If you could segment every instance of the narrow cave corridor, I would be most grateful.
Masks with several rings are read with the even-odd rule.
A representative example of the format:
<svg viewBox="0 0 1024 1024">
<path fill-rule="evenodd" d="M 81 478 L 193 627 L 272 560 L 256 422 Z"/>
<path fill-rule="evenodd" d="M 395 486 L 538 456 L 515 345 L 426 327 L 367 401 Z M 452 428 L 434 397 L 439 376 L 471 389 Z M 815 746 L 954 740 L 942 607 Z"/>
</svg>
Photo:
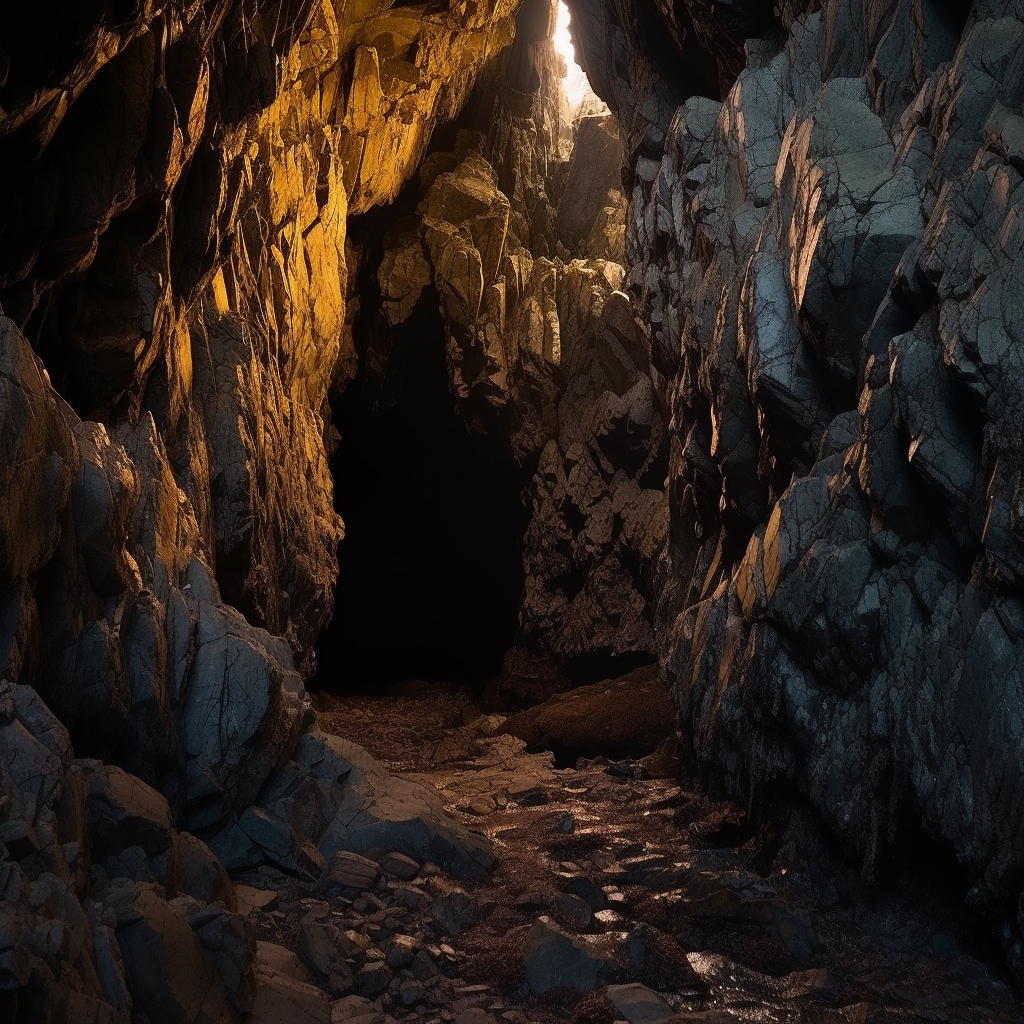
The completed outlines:
<svg viewBox="0 0 1024 1024">
<path fill-rule="evenodd" d="M 1024 1017 L 1024 306 L 1024 5 L 1016 0 L 87 0 L 0 1 L 0 1024 L 1018 1024 Z"/>
<path fill-rule="evenodd" d="M 445 335 L 437 293 L 429 289 L 407 322 L 390 329 L 372 310 L 372 293 L 363 295 L 364 319 L 356 330 L 361 337 L 361 370 L 334 403 L 333 423 L 342 438 L 331 460 L 336 507 L 346 523 L 346 536 L 339 548 L 339 571 L 333 621 L 321 635 L 316 648 L 318 669 L 311 686 L 333 693 L 375 693 L 393 683 L 413 679 L 456 682 L 480 689 L 497 674 L 503 656 L 514 640 L 523 582 L 522 539 L 527 523 L 521 470 L 484 438 L 470 435 L 452 397 L 445 357 Z M 384 351 L 382 358 L 368 358 L 368 346 Z"/>
</svg>

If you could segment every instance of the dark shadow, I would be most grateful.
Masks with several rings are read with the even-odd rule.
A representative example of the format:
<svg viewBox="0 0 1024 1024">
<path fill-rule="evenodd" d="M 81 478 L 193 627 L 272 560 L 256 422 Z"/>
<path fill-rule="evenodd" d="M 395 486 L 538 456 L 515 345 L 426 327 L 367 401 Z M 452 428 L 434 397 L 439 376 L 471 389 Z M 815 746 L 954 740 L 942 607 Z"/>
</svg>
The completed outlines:
<svg viewBox="0 0 1024 1024">
<path fill-rule="evenodd" d="M 408 322 L 392 329 L 377 312 L 375 260 L 360 287 L 365 320 L 370 326 L 359 340 L 360 372 L 334 403 L 333 421 L 342 438 L 331 464 L 335 482 L 335 504 L 346 523 L 346 537 L 339 549 L 339 572 L 334 619 L 317 644 L 318 670 L 312 686 L 335 692 L 377 692 L 403 679 L 449 680 L 481 687 L 498 673 L 503 655 L 514 639 L 522 584 L 521 541 L 528 518 L 521 501 L 522 477 L 512 458 L 499 456 L 485 439 L 469 435 L 449 388 L 444 329 L 435 290 L 428 289 Z"/>
</svg>

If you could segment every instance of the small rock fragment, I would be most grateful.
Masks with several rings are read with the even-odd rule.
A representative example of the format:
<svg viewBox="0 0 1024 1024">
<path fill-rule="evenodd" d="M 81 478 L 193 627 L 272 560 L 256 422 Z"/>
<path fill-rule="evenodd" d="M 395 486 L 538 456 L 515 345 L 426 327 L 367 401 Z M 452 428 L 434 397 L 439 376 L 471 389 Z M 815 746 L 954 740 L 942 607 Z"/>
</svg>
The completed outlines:
<svg viewBox="0 0 1024 1024">
<path fill-rule="evenodd" d="M 450 936 L 457 937 L 489 916 L 494 909 L 495 904 L 491 901 L 480 900 L 463 892 L 456 890 L 434 901 L 430 911 L 432 919 Z"/>
<path fill-rule="evenodd" d="M 420 864 L 412 858 L 398 851 L 389 851 L 379 861 L 382 872 L 387 875 L 397 878 L 403 881 L 411 881 L 420 871 Z"/>
<path fill-rule="evenodd" d="M 583 994 L 614 980 L 620 969 L 610 954 L 581 938 L 567 935 L 549 917 L 540 917 L 524 938 L 523 953 L 527 981 L 535 993 L 543 994 L 554 989 L 567 988 Z"/>
<path fill-rule="evenodd" d="M 355 984 L 359 993 L 369 998 L 374 998 L 386 991 L 394 974 L 383 960 L 367 962 L 355 975 Z"/>
<path fill-rule="evenodd" d="M 607 989 L 607 997 L 616 1009 L 629 1024 L 659 1024 L 673 1016 L 673 1011 L 657 993 L 641 984 L 610 985 Z"/>
<path fill-rule="evenodd" d="M 338 851 L 331 856 L 327 866 L 322 884 L 326 893 L 344 892 L 346 890 L 364 891 L 372 888 L 380 876 L 381 868 L 377 863 L 369 859 L 347 851 Z"/>
</svg>

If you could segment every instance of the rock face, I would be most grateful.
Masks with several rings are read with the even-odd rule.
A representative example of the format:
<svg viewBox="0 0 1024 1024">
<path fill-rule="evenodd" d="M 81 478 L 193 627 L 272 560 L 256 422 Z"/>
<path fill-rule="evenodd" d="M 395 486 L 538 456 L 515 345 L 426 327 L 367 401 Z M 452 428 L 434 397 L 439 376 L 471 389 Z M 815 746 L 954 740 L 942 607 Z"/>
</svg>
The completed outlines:
<svg viewBox="0 0 1024 1024">
<path fill-rule="evenodd" d="M 452 388 L 468 426 L 509 449 L 520 465 L 534 470 L 526 490 L 531 516 L 523 542 L 525 587 L 520 606 L 518 659 L 542 658 L 549 680 L 560 669 L 592 676 L 619 659 L 645 659 L 654 651 L 652 620 L 653 574 L 666 532 L 664 417 L 649 371 L 648 339 L 621 290 L 621 195 L 618 190 L 621 147 L 610 115 L 583 117 L 570 148 L 545 85 L 553 78 L 549 22 L 527 53 L 519 53 L 519 41 L 532 37 L 531 17 L 549 12 L 545 3 L 520 8 L 518 40 L 470 100 L 454 152 L 433 152 L 420 171 L 421 198 L 415 217 L 399 223 L 389 233 L 378 275 L 386 321 L 398 325 L 413 315 L 419 301 L 440 301 L 447 332 L 447 358 Z"/>
<path fill-rule="evenodd" d="M 224 597 L 256 623 L 286 638 L 307 676 L 313 639 L 330 617 L 341 524 L 333 509 L 325 452 L 327 392 L 334 378 L 351 376 L 354 356 L 346 331 L 346 217 L 393 198 L 424 155 L 434 127 L 457 113 L 482 66 L 513 38 L 514 3 L 476 6 L 433 19 L 414 9 L 377 4 L 287 3 L 267 25 L 244 4 L 228 2 L 214 15 L 193 4 L 162 2 L 121 4 L 116 15 L 90 9 L 54 37 L 49 5 L 4 13 L 0 26 L 6 69 L 0 90 L 4 255 L 0 273 L 0 304 L 42 356 L 57 389 L 82 416 L 133 435 L 119 438 L 145 494 L 161 477 L 139 465 L 161 448 L 166 467 L 160 486 L 178 488 L 190 504 L 194 538 L 166 541 L 183 552 L 177 565 L 151 566 L 153 575 L 174 577 L 194 551 L 213 568 Z M 178 499 L 172 492 L 161 524 L 169 528 Z M 123 538 L 92 538 L 108 555 Z M 107 640 L 94 632 L 86 641 L 96 652 Z M 140 564 L 144 587 L 156 583 Z"/>
<path fill-rule="evenodd" d="M 296 0 L 274 6 L 151 0 L 65 9 L 45 0 L 0 11 L 0 713 L 0 1012 L 41 1020 L 227 1020 L 253 1006 L 254 938 L 235 918 L 225 872 L 267 862 L 295 875 L 341 886 L 374 847 L 478 879 L 492 865 L 488 848 L 447 820 L 432 792 L 391 781 L 377 764 L 316 734 L 304 689 L 316 636 L 331 614 L 342 523 L 332 507 L 328 392 L 353 376 L 356 250 L 347 221 L 411 187 L 417 193 L 380 241 L 378 339 L 432 302 L 443 316 L 450 386 L 467 426 L 516 458 L 529 482 L 519 640 L 502 676 L 509 692 L 627 670 L 660 652 L 691 769 L 752 807 L 801 795 L 873 872 L 904 830 L 925 829 L 971 877 L 970 904 L 997 922 L 1010 964 L 1024 977 L 1022 783 L 1024 660 L 1020 266 L 1024 20 L 1019 3 L 852 0 L 656 4 L 571 0 L 591 82 L 617 115 L 572 123 L 559 87 L 548 0 L 417 6 Z M 358 982 L 370 993 L 386 973 L 376 966 Z M 431 149 L 435 127 L 459 120 Z"/>
<path fill-rule="evenodd" d="M 693 767 L 746 802 L 799 790 L 872 871 L 888 844 L 918 825 L 953 853 L 974 879 L 968 902 L 1005 923 L 1010 961 L 1022 962 L 1017 906 L 1024 855 L 1017 813 L 1022 745 L 1019 531 L 1015 502 L 1019 487 L 1019 265 L 1021 14 L 1019 4 L 925 5 L 830 0 L 818 5 L 781 4 L 782 22 L 765 34 L 750 20 L 743 67 L 726 93 L 635 70 L 654 63 L 650 28 L 624 17 L 616 4 L 573 4 L 593 81 L 635 141 L 625 288 L 650 326 L 652 364 L 671 401 L 670 528 L 658 599 L 663 665 L 674 692 Z M 658 28 L 699 39 L 717 15 L 695 2 L 676 6 Z M 670 86 L 678 102 L 670 112 L 663 101 Z"/>
<path fill-rule="evenodd" d="M 513 39 L 514 3 L 462 6 L 439 17 L 420 8 L 297 2 L 276 5 L 272 20 L 243 2 L 208 5 L 161 0 L 63 10 L 60 4 L 23 5 L 0 12 L 0 215 L 4 237 L 0 269 L 0 476 L 0 729 L 0 880 L 4 888 L 0 946 L 0 1018 L 41 1020 L 229 1020 L 250 1008 L 253 944 L 230 923 L 231 890 L 223 868 L 271 861 L 297 873 L 319 874 L 329 853 L 360 842 L 352 827 L 396 835 L 483 873 L 490 861 L 485 847 L 446 821 L 438 801 L 415 787 L 392 793 L 380 766 L 334 755 L 315 734 L 302 680 L 313 672 L 312 643 L 331 613 L 342 523 L 333 509 L 326 398 L 332 382 L 352 376 L 354 359 L 346 322 L 346 218 L 392 198 L 421 161 L 434 128 L 459 112 L 480 70 Z"/>
</svg>

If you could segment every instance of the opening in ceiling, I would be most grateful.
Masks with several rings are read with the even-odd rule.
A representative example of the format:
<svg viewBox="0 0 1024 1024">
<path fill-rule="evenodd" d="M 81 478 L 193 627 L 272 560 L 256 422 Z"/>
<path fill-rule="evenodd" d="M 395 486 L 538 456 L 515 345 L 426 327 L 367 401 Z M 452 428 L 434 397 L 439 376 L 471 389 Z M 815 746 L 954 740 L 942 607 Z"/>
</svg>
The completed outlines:
<svg viewBox="0 0 1024 1024">
<path fill-rule="evenodd" d="M 574 112 L 578 109 L 584 99 L 592 90 L 586 75 L 581 66 L 577 63 L 575 51 L 570 33 L 570 13 L 564 2 L 559 2 L 558 7 L 555 33 L 553 39 L 556 50 L 565 60 L 567 71 L 563 84 L 571 106 Z"/>
</svg>

